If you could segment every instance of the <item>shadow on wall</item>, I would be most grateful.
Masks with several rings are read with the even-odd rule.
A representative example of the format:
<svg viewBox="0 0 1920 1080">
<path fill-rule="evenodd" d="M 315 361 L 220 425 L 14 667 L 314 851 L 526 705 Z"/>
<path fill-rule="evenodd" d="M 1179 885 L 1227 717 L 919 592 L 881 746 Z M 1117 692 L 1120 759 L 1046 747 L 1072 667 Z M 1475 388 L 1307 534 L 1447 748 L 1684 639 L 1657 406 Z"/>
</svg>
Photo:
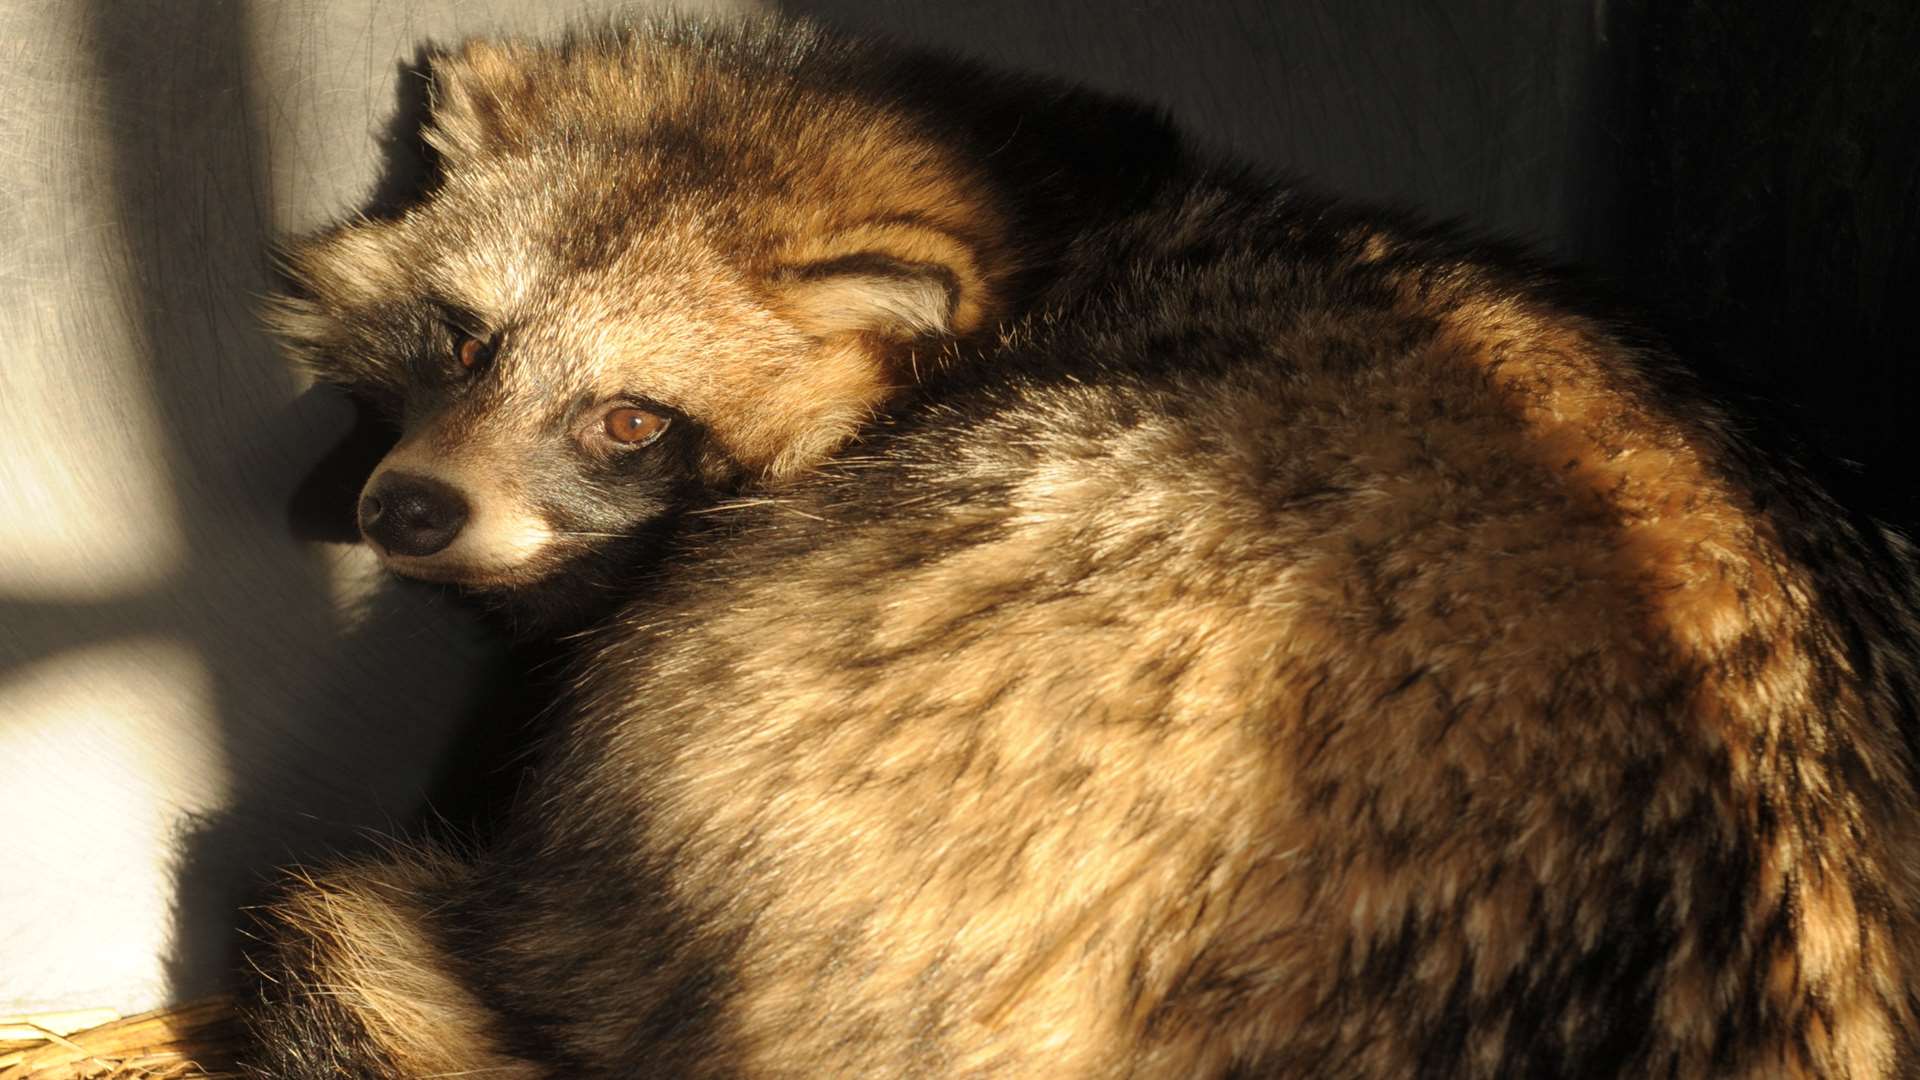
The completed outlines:
<svg viewBox="0 0 1920 1080">
<path fill-rule="evenodd" d="M 1745 383 L 1770 399 L 1819 447 L 1839 460 L 1819 463 L 1827 482 L 1848 503 L 1915 533 L 1920 527 L 1920 427 L 1920 342 L 1910 329 L 1909 305 L 1920 291 L 1920 65 L 1920 5 L 1897 0 L 1818 0 L 1797 4 L 1732 6 L 1707 0 L 1623 0 L 1638 18 L 1624 131 L 1630 135 L 1619 257 L 1612 267 L 1656 310 L 1689 355 L 1705 359 L 1724 380 Z"/>
<path fill-rule="evenodd" d="M 231 957 L 233 912 L 259 885 L 260 869 L 350 844 L 354 832 L 413 812 L 432 762 L 470 692 L 458 659 L 474 651 L 460 620 L 422 609 L 445 605 L 432 592 L 376 585 L 348 609 L 339 604 L 341 562 L 360 553 L 303 551 L 287 528 L 289 483 L 327 442 L 313 437 L 341 406 L 329 391 L 292 395 L 291 376 L 252 320 L 251 304 L 268 280 L 265 261 L 276 218 L 264 180 L 267 121 L 246 91 L 259 71 L 240 6 L 154 7 L 144 14 L 101 0 L 92 20 L 113 134 L 113 187 L 129 263 L 127 302 L 139 326 L 161 438 L 152 451 L 164 464 L 184 538 L 184 557 L 163 587 L 173 635 L 194 650 L 206 668 L 211 718 L 227 775 L 227 795 L 219 809 L 181 819 L 169 988 L 175 998 L 190 996 Z M 407 140 L 390 139 L 381 197 L 393 200 L 424 174 Z M 417 126 L 422 110 L 402 108 L 400 120 Z"/>
<path fill-rule="evenodd" d="M 367 553 L 347 540 L 356 475 L 380 450 L 377 430 L 337 449 L 354 420 L 339 394 L 302 390 L 258 328 L 253 307 L 270 285 L 269 241 L 352 211 L 404 202 L 422 175 L 414 145 L 423 89 L 406 62 L 424 43 L 505 31 L 533 33 L 648 5 L 585 0 L 550 7 L 495 0 L 50 5 L 0 0 L 0 237 L 0 319 L 9 351 L 0 382 L 0 487 L 21 501 L 0 527 L 0 758 L 9 765 L 9 800 L 0 834 L 0 1013 L 106 1006 L 128 1011 L 207 991 L 230 972 L 235 901 L 257 892 L 269 868 L 392 833 L 417 809 L 458 726 L 493 721 L 494 676 L 519 684 L 469 613 L 440 591 L 386 580 Z"/>
<path fill-rule="evenodd" d="M 347 426 L 347 405 L 328 391 L 301 392 L 254 322 L 253 304 L 268 287 L 267 241 L 286 221 L 273 204 L 262 102 L 249 94 L 262 63 L 250 50 L 251 9 L 238 5 L 130 5 L 100 3 L 63 10 L 0 13 L 41 41 L 25 81 L 46 100 L 13 105 L 33 126 L 20 152 L 51 177 L 23 203 L 33 263 L 4 309 L 24 363 L 0 408 L 14 436 L 0 462 L 14 489 L 35 495 L 26 558 L 0 579 L 0 736 L 12 769 L 31 777 L 6 813 L 27 818 L 1 845 L 11 880 L 0 894 L 0 1012 L 94 1006 L 134 1009 L 210 991 L 231 967 L 235 904 L 258 889 L 267 868 L 338 847 L 413 810 L 454 720 L 466 713 L 477 662 L 488 652 L 461 613 L 432 591 L 389 587 L 360 551 L 303 544 L 288 529 L 288 494 Z M 281 125 L 289 149 L 303 149 L 298 125 Z"/>
<path fill-rule="evenodd" d="M 1428 216 L 1458 217 L 1575 259 L 1595 259 L 1609 238 L 1615 171 L 1603 166 L 1615 143 L 1599 119 L 1611 109 L 1613 55 L 1604 28 L 1588 0 L 1541 3 L 1410 4 L 1402 0 L 1218 0 L 1200 5 L 1182 0 L 1063 0 L 1039 5 L 1016 0 L 908 4 L 881 0 L 782 0 L 782 10 L 859 32 L 879 33 L 972 56 L 1012 69 L 1042 73 L 1159 103 L 1186 129 L 1213 146 L 1343 195 L 1418 208 Z"/>
</svg>

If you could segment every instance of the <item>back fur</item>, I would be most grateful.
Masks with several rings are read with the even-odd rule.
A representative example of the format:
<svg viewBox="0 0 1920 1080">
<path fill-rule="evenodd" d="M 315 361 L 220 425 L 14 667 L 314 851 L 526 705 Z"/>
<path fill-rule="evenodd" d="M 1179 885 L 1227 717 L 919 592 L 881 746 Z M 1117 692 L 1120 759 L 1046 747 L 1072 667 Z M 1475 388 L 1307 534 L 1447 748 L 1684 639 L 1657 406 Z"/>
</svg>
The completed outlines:
<svg viewBox="0 0 1920 1080">
<path fill-rule="evenodd" d="M 1550 274 L 1459 239 L 1226 173 L 1164 176 L 1153 199 L 1083 231 L 1049 271 L 1031 314 L 930 374 L 821 466 L 683 527 L 661 573 L 583 651 L 566 720 L 504 838 L 473 860 L 405 856 L 294 887 L 270 921 L 276 994 L 256 1016 L 277 1076 L 430 1075 L 454 1068 L 511 1076 L 1369 1077 L 1546 1075 L 1892 1077 L 1920 1075 L 1913 982 L 1920 944 L 1914 728 L 1920 622 L 1906 541 L 1848 517 L 1790 467 L 1760 453 L 1662 357 L 1569 302 Z"/>
</svg>

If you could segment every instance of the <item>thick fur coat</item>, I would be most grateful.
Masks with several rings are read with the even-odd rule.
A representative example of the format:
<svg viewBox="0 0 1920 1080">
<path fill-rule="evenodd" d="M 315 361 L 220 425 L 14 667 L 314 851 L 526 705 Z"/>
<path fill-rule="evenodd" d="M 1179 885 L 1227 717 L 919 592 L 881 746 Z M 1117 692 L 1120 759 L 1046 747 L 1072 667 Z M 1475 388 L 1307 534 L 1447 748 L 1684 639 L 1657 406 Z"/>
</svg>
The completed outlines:
<svg viewBox="0 0 1920 1080">
<path fill-rule="evenodd" d="M 476 853 L 418 849 L 296 876 L 266 917 L 258 1066 L 266 1076 L 749 1077 L 1915 1076 L 1915 973 L 1920 957 L 1920 821 L 1915 815 L 1916 588 L 1907 543 L 1843 512 L 1792 467 L 1761 452 L 1658 351 L 1574 301 L 1555 276 L 1488 247 L 1198 160 L 1129 108 L 955 67 L 939 94 L 907 89 L 908 58 L 790 28 L 647 28 L 550 50 L 480 45 L 442 62 L 436 128 L 449 179 L 412 217 L 346 226 L 298 247 L 281 329 L 316 370 L 399 406 L 409 431 L 488 430 L 496 411 L 538 438 L 546 402 L 649 400 L 698 437 L 676 475 L 708 492 L 692 515 L 656 498 L 608 531 L 671 522 L 650 570 L 620 578 L 619 607 L 580 648 L 575 689 L 502 836 Z M 370 328 L 429 293 L 428 278 L 500 338 L 498 360 L 467 389 L 420 391 L 446 340 Z M 1139 167 L 1106 171 L 1092 133 L 1052 139 L 1111 108 Z M 474 587 L 536 587 L 569 564 L 532 558 L 516 575 L 437 574 Z M 408 434 L 425 469 L 459 443 Z M 513 512 L 551 524 L 555 512 L 523 498 Z"/>
</svg>

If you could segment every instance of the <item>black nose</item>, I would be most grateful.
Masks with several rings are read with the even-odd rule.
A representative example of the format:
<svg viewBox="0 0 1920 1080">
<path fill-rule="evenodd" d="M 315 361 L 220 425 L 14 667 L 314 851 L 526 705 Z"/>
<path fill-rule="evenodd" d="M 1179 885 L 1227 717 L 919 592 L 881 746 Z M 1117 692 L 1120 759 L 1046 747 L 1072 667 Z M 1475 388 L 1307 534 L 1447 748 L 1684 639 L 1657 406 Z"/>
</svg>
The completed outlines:
<svg viewBox="0 0 1920 1080">
<path fill-rule="evenodd" d="M 359 505 L 359 525 L 364 534 L 389 553 L 411 556 L 429 556 L 446 548 L 459 533 L 469 515 L 468 503 L 456 489 L 430 478 L 404 473 L 387 473 L 364 493 Z"/>
</svg>

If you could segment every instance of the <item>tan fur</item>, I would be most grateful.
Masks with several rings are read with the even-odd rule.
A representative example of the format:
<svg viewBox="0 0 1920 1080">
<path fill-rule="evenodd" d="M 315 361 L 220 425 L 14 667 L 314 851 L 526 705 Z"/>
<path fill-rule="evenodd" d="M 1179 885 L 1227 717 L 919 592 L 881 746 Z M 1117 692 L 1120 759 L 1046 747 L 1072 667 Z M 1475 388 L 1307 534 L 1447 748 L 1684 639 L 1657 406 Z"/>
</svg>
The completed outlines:
<svg viewBox="0 0 1920 1080">
<path fill-rule="evenodd" d="M 792 286 L 776 288 L 784 302 L 805 311 L 808 325 L 828 334 L 852 328 L 883 330 L 898 324 L 908 338 L 930 335 L 967 335 L 981 331 L 992 313 L 993 289 L 978 263 L 978 255 L 952 233 L 926 227 L 904 216 L 896 220 L 879 221 L 821 236 L 806 236 L 796 239 L 777 261 L 787 267 L 802 268 L 869 253 L 883 254 L 902 263 L 937 267 L 952 275 L 953 298 L 943 286 L 929 298 L 916 298 L 904 319 L 871 319 L 865 314 L 877 305 L 890 314 L 895 305 L 890 299 L 876 303 L 843 288 L 825 297 L 794 298 Z M 855 274 L 853 283 L 868 289 L 876 288 L 864 276 Z M 953 227 L 964 230 L 968 223 L 956 220 Z"/>
<path fill-rule="evenodd" d="M 428 202 L 390 220 L 355 221 L 294 243 L 283 259 L 301 294 L 272 301 L 265 318 L 318 376 L 379 394 L 398 395 L 418 374 L 398 365 L 388 327 L 397 297 L 455 307 L 506 333 L 485 401 L 409 411 L 401 418 L 408 443 L 461 444 L 463 456 L 495 462 L 506 474 L 545 449 L 534 413 L 566 394 L 608 403 L 640 389 L 651 401 L 700 419 L 712 444 L 707 471 L 777 484 L 826 459 L 915 377 L 915 357 L 993 330 L 1008 308 L 1008 279 L 1021 268 L 998 197 L 970 165 L 903 118 L 841 90 L 797 84 L 771 90 L 743 72 L 715 79 L 696 50 L 627 47 L 556 57 L 517 45 L 476 42 L 434 60 L 428 141 L 446 159 L 446 178 Z M 400 572 L 498 592 L 549 576 L 581 548 L 529 493 L 483 484 L 487 518 L 530 524 L 512 531 L 523 543 L 489 545 L 489 559 L 446 554 L 388 560 Z M 697 131 L 656 153 L 647 136 L 686 115 L 760 100 L 772 91 L 779 106 L 741 105 L 737 123 Z M 590 257 L 570 257 L 553 243 L 558 227 L 618 238 Z M 604 141 L 588 153 L 554 134 L 591 127 Z M 540 215 L 516 207 L 528 193 L 546 200 Z M 628 205 L 652 217 L 645 229 L 630 228 Z M 700 183 L 725 185 L 728 198 L 716 202 Z M 721 174 L 690 184 L 683 174 L 705 168 Z M 429 342 L 422 351 L 448 355 L 449 344 Z"/>
<path fill-rule="evenodd" d="M 1845 846 L 1870 881 L 1886 880 L 1909 851 L 1882 839 L 1910 833 L 1913 806 L 1871 806 L 1807 755 L 1781 761 L 1783 735 L 1843 740 L 1861 746 L 1872 761 L 1898 761 L 1897 732 L 1868 722 L 1855 700 L 1819 718 L 1840 726 L 1832 733 L 1798 730 L 1816 698 L 1810 684 L 1818 658 L 1794 652 L 1789 627 L 1812 617 L 1813 585 L 1785 557 L 1767 520 L 1705 465 L 1683 426 L 1629 406 L 1647 392 L 1607 358 L 1615 347 L 1593 328 L 1516 303 L 1488 304 L 1461 287 L 1420 305 L 1444 320 L 1447 340 L 1510 396 L 1545 461 L 1556 466 L 1575 494 L 1620 520 L 1615 558 L 1654 602 L 1646 613 L 1649 636 L 1676 651 L 1668 662 L 1714 674 L 1693 688 L 1686 717 L 1697 727 L 1680 733 L 1695 747 L 1728 751 L 1734 764 L 1733 787 L 1725 796 L 1730 829 L 1755 829 L 1753 793 L 1779 789 L 1778 769 L 1792 768 L 1796 782 L 1840 803 L 1840 819 L 1810 822 L 1819 832 L 1786 831 L 1774 856 L 1775 902 L 1794 905 L 1795 945 L 1774 962 L 1781 974 L 1774 1007 L 1787 1015 L 1812 997 L 1834 1012 L 1833 1022 L 1817 1024 L 1810 1052 L 1824 1075 L 1893 1076 L 1896 1032 L 1915 1030 L 1910 998 L 1885 973 L 1915 969 L 1916 924 L 1910 913 L 1898 913 L 1892 925 L 1865 922 L 1846 872 L 1824 854 Z M 1659 1011 L 1682 1030 L 1703 1008 L 1709 974 L 1675 967 Z M 1773 637 L 1776 646 L 1763 666 L 1737 675 L 1729 653 L 1754 633 Z M 1749 912 L 1749 933 L 1758 936 L 1775 911 L 1762 905 Z M 1842 843 L 1827 830 L 1846 830 L 1858 839 Z M 1763 1076 L 1783 1062 L 1755 1066 Z M 1710 1032 L 1698 1031 L 1703 1056 Z"/>
<path fill-rule="evenodd" d="M 744 282 L 776 305 L 793 270 L 861 253 L 938 266 L 950 273 L 958 296 L 940 331 L 965 335 L 990 326 L 1000 305 L 1001 282 L 1013 266 L 1001 218 L 968 167 L 910 130 L 898 118 L 859 102 L 801 91 L 779 117 L 752 116 L 746 125 L 721 133 L 769 163 L 775 175 L 752 178 L 766 186 L 733 204 L 726 234 L 655 235 L 642 259 L 687 246 L 725 245 L 703 277 Z M 430 141 L 453 158 L 536 149 L 555 127 L 576 116 L 596 125 L 624 124 L 640 130 L 691 109 L 692 103 L 741 94 L 699 71 L 695 54 L 633 50 L 613 58 L 594 54 L 561 69 L 533 64 L 522 46 L 476 42 L 435 64 L 436 99 Z M 816 462 L 842 442 L 887 395 L 884 353 L 860 349 L 861 376 L 824 379 L 810 373 L 855 360 L 836 334 L 828 333 L 829 365 L 807 357 L 806 343 L 774 338 L 759 364 L 739 364 L 754 353 L 751 337 L 733 341 L 740 325 L 760 319 L 754 300 L 743 296 L 677 309 L 698 312 L 728 338 L 734 376 L 720 385 L 703 361 L 708 343 L 660 337 L 646 343 L 650 377 L 674 392 L 670 402 L 713 420 L 720 439 L 743 463 L 779 478 Z M 619 274 L 624 282 L 648 276 L 644 270 Z M 816 329 L 818 320 L 801 317 L 801 329 Z M 537 70 L 538 94 L 526 93 Z"/>
<path fill-rule="evenodd" d="M 288 990 L 330 998 L 329 1006 L 349 1012 L 382 1058 L 398 1075 L 413 1077 L 477 1076 L 505 1080 L 532 1080 L 547 1074 L 493 1049 L 489 1034 L 472 1023 L 482 1012 L 477 999 L 442 969 L 438 952 L 417 937 L 422 890 L 458 879 L 461 872 L 451 858 L 425 849 L 412 849 L 401 859 L 336 867 L 320 878 L 303 875 L 285 902 L 275 907 L 273 917 L 311 950 L 304 984 Z"/>
<path fill-rule="evenodd" d="M 1215 958 L 1282 950 L 1287 962 L 1260 970 L 1267 1032 L 1314 1024 L 1342 970 L 1415 919 L 1458 919 L 1459 938 L 1435 941 L 1417 973 L 1440 991 L 1469 963 L 1482 994 L 1527 968 L 1541 886 L 1592 948 L 1612 915 L 1606 889 L 1581 887 L 1582 863 L 1633 857 L 1605 820 L 1568 821 L 1568 797 L 1621 798 L 1621 746 L 1658 757 L 1675 794 L 1710 787 L 1708 757 L 1727 750 L 1741 763 L 1715 809 L 1728 836 L 1759 830 L 1743 791 L 1777 790 L 1769 763 L 1744 761 L 1739 749 L 1811 703 L 1804 661 L 1782 650 L 1745 682 L 1701 681 L 1674 729 L 1646 729 L 1630 709 L 1669 673 L 1709 670 L 1735 634 L 1769 634 L 1769 620 L 1807 619 L 1806 595 L 1760 520 L 1708 470 L 1684 425 L 1639 411 L 1645 392 L 1612 361 L 1616 347 L 1574 319 L 1479 301 L 1468 284 L 1407 306 L 1442 327 L 1368 421 L 1347 413 L 1343 381 L 1305 382 L 1285 410 L 1226 388 L 1204 412 L 1224 430 L 1290 431 L 1287 456 L 1310 462 L 1330 441 L 1369 475 L 1391 478 L 1352 519 L 1300 514 L 1287 534 L 1253 534 L 1232 508 L 1252 502 L 1232 474 L 1192 477 L 1159 490 L 1133 469 L 1036 476 L 1013 495 L 1014 532 L 890 579 L 871 634 L 879 651 L 922 649 L 909 684 L 922 712 L 910 731 L 883 727 L 902 686 L 820 656 L 814 625 L 851 602 L 833 575 L 738 584 L 711 634 L 760 642 L 735 703 L 747 709 L 686 746 L 655 796 L 690 900 L 741 875 L 734 838 L 755 837 L 769 926 L 788 936 L 853 912 L 888 911 L 858 962 L 867 1007 L 877 1010 L 932 966 L 967 972 L 976 996 L 958 1019 L 956 1074 L 993 1073 L 1050 1052 L 1060 1075 L 1200 1075 L 1221 1067 L 1237 1049 L 1211 1032 L 1207 999 L 1175 984 Z M 1909 924 L 1865 929 L 1841 871 L 1825 862 L 1838 837 L 1782 835 L 1771 902 L 1794 903 L 1795 943 L 1775 960 L 1782 1017 L 1825 1002 L 1806 1061 L 1757 1053 L 1742 1074 L 1893 1076 L 1894 1031 L 1912 1031 L 1891 936 Z M 1217 717 L 1309 714 L 1317 686 L 1266 674 L 1337 669 L 1355 721 L 1323 753 L 1343 774 L 1394 779 L 1334 818 L 1431 823 L 1446 813 L 1433 799 L 1453 769 L 1504 815 L 1391 869 L 1357 846 L 1339 870 L 1294 859 L 1332 842 L 1292 806 L 1323 765 L 1271 753 L 1262 734 Z M 820 976 L 803 939 L 757 941 L 735 1020 L 743 1032 L 781 1031 L 757 1069 L 776 1076 L 789 1055 L 835 1061 L 831 1044 L 796 1051 Z M 1706 1069 L 1715 1031 L 1695 1024 L 1745 988 L 1690 966 L 1680 943 L 1657 1012 L 1694 1072 Z M 1096 590 L 1070 603 L 998 608 L 1060 556 L 1090 543 L 1105 567 Z M 1592 653 L 1599 664 L 1583 732 L 1539 723 L 1562 665 Z M 1222 549 L 1257 543 L 1300 552 L 1273 578 L 1236 582 L 1211 570 Z M 1183 429 L 1149 422 L 1112 454 L 1137 469 L 1185 460 Z M 1116 1013 L 1126 944 L 1168 924 L 1182 928 L 1149 961 L 1137 1005 Z M 1083 769 L 1102 778 L 1061 816 L 1035 819 L 1028 807 Z M 1148 1014 L 1191 1018 L 1191 1042 L 1172 1035 L 1147 1068 L 1137 1059 Z M 1385 1041 L 1360 1052 L 1368 1075 L 1399 1075 L 1415 1067 Z M 1426 684 L 1436 681 L 1476 716 L 1453 737 Z M 1843 827 L 1869 838 L 1902 826 L 1845 801 Z M 1496 851 L 1517 876 L 1476 898 L 1469 887 Z M 1372 604 L 1390 605 L 1400 621 L 1386 643 L 1365 641 Z M 1272 345 L 1282 357 L 1339 355 L 1311 333 Z M 1876 881 L 1886 857 L 1871 840 L 1849 857 Z M 1182 659 L 1173 682 L 1140 665 L 1159 649 Z M 1022 761 L 1028 778 L 1011 785 L 975 768 Z M 1135 543 L 1168 530 L 1175 539 L 1141 562 Z M 1829 790 L 1839 783 L 1800 760 L 1799 781 Z M 939 829 L 942 820 L 983 822 L 978 840 Z M 1462 509 L 1492 518 L 1468 533 L 1447 526 Z M 1777 906 L 1749 910 L 1753 947 Z M 834 554 L 850 567 L 885 556 L 856 547 Z M 1854 733 L 1897 760 L 1889 731 Z M 985 822 L 1021 822 L 1017 849 Z M 826 714 L 838 718 L 830 733 L 801 741 Z M 1361 583 L 1385 580 L 1392 595 L 1355 594 Z M 911 839 L 922 825 L 943 837 L 929 848 Z M 1566 763 L 1550 775 L 1529 776 L 1539 760 Z M 1095 721 L 1063 732 L 1063 712 Z"/>
<path fill-rule="evenodd" d="M 486 987 L 445 1025 L 462 1038 L 495 1022 L 591 1078 L 651 1067 L 686 1076 L 1197 1077 L 1621 1074 L 1894 1078 L 1915 1074 L 1920 895 L 1912 696 L 1920 666 L 1912 552 L 1902 539 L 1853 523 L 1790 467 L 1751 448 L 1721 410 L 1535 270 L 1453 238 L 1200 168 L 1077 234 L 1030 311 L 1000 327 L 998 307 L 1026 266 L 1005 231 L 1011 186 L 919 129 L 907 109 L 805 86 L 709 125 L 725 151 L 652 178 L 642 149 L 618 229 L 588 214 L 556 236 L 427 246 L 436 287 L 472 310 L 524 310 L 488 382 L 445 405 L 395 457 L 490 473 L 494 450 L 563 423 L 546 406 L 628 388 L 706 425 L 762 486 L 691 516 L 665 565 L 584 648 L 562 727 L 505 838 L 469 865 L 421 864 L 420 891 L 464 902 L 352 931 Z M 555 132 L 640 131 L 674 145 L 676 119 L 747 99 L 738 69 L 638 37 L 569 54 L 480 44 L 444 62 L 433 138 L 457 164 L 433 213 L 493 184 L 577 185 L 604 176 L 593 153 L 555 149 Z M 314 269 L 345 304 L 406 262 L 397 247 L 359 269 Z M 407 241 L 406 224 L 350 245 Z"/>
</svg>

